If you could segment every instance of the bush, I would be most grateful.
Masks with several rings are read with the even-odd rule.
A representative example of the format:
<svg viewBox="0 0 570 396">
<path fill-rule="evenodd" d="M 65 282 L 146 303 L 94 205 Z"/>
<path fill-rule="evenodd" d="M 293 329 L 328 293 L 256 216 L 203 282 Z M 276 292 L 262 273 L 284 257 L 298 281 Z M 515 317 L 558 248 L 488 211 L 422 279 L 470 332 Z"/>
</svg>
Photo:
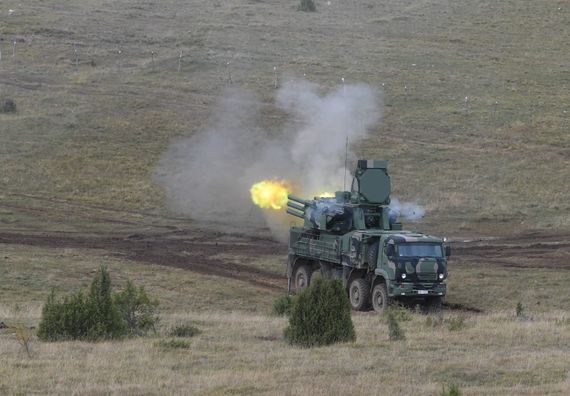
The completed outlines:
<svg viewBox="0 0 570 396">
<path fill-rule="evenodd" d="M 155 331 L 155 326 L 158 321 L 157 309 L 159 301 L 150 299 L 142 286 L 138 290 L 131 281 L 127 281 L 125 289 L 121 292 L 115 295 L 114 299 L 118 309 L 126 325 L 128 334 L 137 336 L 145 334 L 150 330 Z"/>
<path fill-rule="evenodd" d="M 339 280 L 327 279 L 317 279 L 312 285 L 295 298 L 292 304 L 289 325 L 285 330 L 285 337 L 290 344 L 308 347 L 327 345 L 339 342 L 355 341 L 355 335 L 354 328 L 351 317 L 351 310 L 347 294 Z"/>
<path fill-rule="evenodd" d="M 143 333 L 154 326 L 157 318 L 155 312 L 157 302 L 151 302 L 142 289 L 137 289 L 128 282 L 125 291 L 113 297 L 110 276 L 106 268 L 102 265 L 97 272 L 92 282 L 89 293 L 85 295 L 80 291 L 65 297 L 61 300 L 57 301 L 54 290 L 52 291 L 43 308 L 42 315 L 37 334 L 39 339 L 46 341 L 77 340 L 84 340 L 93 341 L 109 339 L 118 339 L 130 335 L 138 335 Z"/>
<path fill-rule="evenodd" d="M 316 10 L 316 6 L 313 0 L 300 0 L 300 4 L 299 5 L 298 10 L 308 12 L 315 12 Z"/>
<path fill-rule="evenodd" d="M 405 334 L 403 330 L 400 326 L 396 315 L 396 311 L 391 307 L 387 310 L 387 319 L 388 325 L 389 339 L 393 341 L 401 340 L 405 339 Z"/>
<path fill-rule="evenodd" d="M 425 322 L 425 326 L 429 328 L 433 328 L 438 327 L 442 325 L 444 321 L 443 316 L 441 312 L 437 314 L 432 316 L 427 316 Z"/>
<path fill-rule="evenodd" d="M 192 325 L 188 324 L 179 324 L 172 327 L 169 332 L 169 335 L 173 337 L 192 337 L 201 333 L 199 329 Z"/>
<path fill-rule="evenodd" d="M 443 396 L 461 396 L 462 394 L 458 386 L 456 385 L 451 385 L 447 391 L 445 388 L 445 386 L 444 385 L 440 395 Z"/>
<path fill-rule="evenodd" d="M 155 343 L 155 346 L 165 349 L 189 349 L 191 345 L 189 341 L 181 339 L 171 339 L 169 340 L 161 340 Z"/>
<path fill-rule="evenodd" d="M 293 301 L 292 297 L 288 295 L 284 295 L 277 298 L 274 302 L 273 306 L 273 310 L 274 314 L 281 316 L 285 316 L 283 315 L 289 316 L 291 312 L 291 309 Z"/>
<path fill-rule="evenodd" d="M 412 317 L 412 315 L 409 309 L 408 309 L 404 306 L 397 304 L 393 304 L 390 308 L 398 322 L 411 321 Z"/>
<path fill-rule="evenodd" d="M 0 112 L 5 113 L 16 112 L 16 106 L 15 102 L 11 99 L 6 99 L 2 101 L 0 107 Z"/>
<path fill-rule="evenodd" d="M 518 302 L 516 306 L 516 317 L 519 318 L 525 318 L 526 314 L 525 313 L 525 308 L 522 304 L 521 302 Z"/>
<path fill-rule="evenodd" d="M 463 315 L 459 315 L 448 320 L 448 330 L 451 331 L 458 331 L 462 330 L 465 326 L 464 321 L 465 321 L 465 317 Z"/>
</svg>

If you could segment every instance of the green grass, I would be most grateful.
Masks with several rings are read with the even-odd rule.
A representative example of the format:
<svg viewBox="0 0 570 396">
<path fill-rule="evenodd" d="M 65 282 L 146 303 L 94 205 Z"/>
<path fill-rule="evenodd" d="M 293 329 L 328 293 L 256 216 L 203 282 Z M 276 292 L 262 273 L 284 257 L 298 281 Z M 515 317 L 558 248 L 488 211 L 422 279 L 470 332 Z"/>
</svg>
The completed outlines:
<svg viewBox="0 0 570 396">
<path fill-rule="evenodd" d="M 50 2 L 28 6 L 0 27 L 0 38 L 21 37 L 15 58 L 8 57 L 4 46 L 0 76 L 4 77 L 2 96 L 14 98 L 20 110 L 15 114 L 0 114 L 1 191 L 33 193 L 116 208 L 162 210 L 164 197 L 152 177 L 158 159 L 173 137 L 191 134 L 203 127 L 225 83 L 225 63 L 231 58 L 234 84 L 257 92 L 266 103 L 258 123 L 272 131 L 285 121 L 272 108 L 273 65 L 282 72 L 308 76 L 326 88 L 345 76 L 349 82 L 360 81 L 384 88 L 386 105 L 383 120 L 364 143 L 354 142 L 358 155 L 390 159 L 396 196 L 416 200 L 429 208 L 427 223 L 434 223 L 447 231 L 458 231 L 458 218 L 473 223 L 471 230 L 486 232 L 494 227 L 480 218 L 498 218 L 512 226 L 565 229 L 570 226 L 569 208 L 564 187 L 570 176 L 568 153 L 570 117 L 568 113 L 570 70 L 562 55 L 568 33 L 567 10 L 558 11 L 558 3 L 476 1 L 425 1 L 332 4 L 307 15 L 283 4 L 245 1 L 222 5 L 168 1 L 159 9 L 149 6 L 135 6 L 136 1 L 106 5 L 103 13 L 86 22 L 76 16 L 100 8 L 96 3 L 81 2 L 54 13 Z M 74 67 L 72 43 L 77 43 L 81 63 Z M 181 48 L 185 54 L 182 70 L 177 73 L 177 54 Z M 150 51 L 157 52 L 154 70 L 150 62 Z M 464 107 L 464 96 L 470 97 L 468 113 Z M 303 34 L 309 26 L 316 30 L 314 34 Z M 119 62 L 117 49 L 124 49 Z M 279 25 L 279 35 L 270 34 Z M 120 33 L 111 26 L 122 26 Z"/>
</svg>

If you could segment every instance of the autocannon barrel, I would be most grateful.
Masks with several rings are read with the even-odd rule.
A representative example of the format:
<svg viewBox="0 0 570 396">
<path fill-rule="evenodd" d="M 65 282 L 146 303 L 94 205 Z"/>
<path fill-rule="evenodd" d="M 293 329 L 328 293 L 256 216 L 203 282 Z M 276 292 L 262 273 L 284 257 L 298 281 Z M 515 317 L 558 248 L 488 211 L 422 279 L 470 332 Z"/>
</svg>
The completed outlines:
<svg viewBox="0 0 570 396">
<path fill-rule="evenodd" d="M 288 199 L 290 200 L 304 205 L 307 201 L 307 200 L 300 198 L 292 194 L 288 194 Z"/>
<path fill-rule="evenodd" d="M 295 210 L 289 209 L 288 208 L 286 212 L 291 215 L 301 218 L 305 218 L 304 217 L 303 213 L 301 213 Z"/>
<path fill-rule="evenodd" d="M 291 208 L 295 209 L 299 211 L 304 212 L 305 208 L 304 205 L 301 205 L 293 201 L 294 202 L 287 202 L 287 206 Z"/>
</svg>

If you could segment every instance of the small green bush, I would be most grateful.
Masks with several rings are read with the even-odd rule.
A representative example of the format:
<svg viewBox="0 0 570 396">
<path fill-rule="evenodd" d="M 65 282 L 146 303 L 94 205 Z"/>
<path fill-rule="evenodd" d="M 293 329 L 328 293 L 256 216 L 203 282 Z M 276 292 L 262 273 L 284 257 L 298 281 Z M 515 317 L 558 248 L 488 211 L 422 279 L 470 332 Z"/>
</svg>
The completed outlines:
<svg viewBox="0 0 570 396">
<path fill-rule="evenodd" d="M 525 308 L 522 304 L 521 302 L 518 302 L 516 306 L 516 317 L 519 318 L 523 318 L 526 316 L 525 313 Z"/>
<path fill-rule="evenodd" d="M 163 349 L 189 349 L 191 345 L 189 341 L 182 339 L 171 339 L 167 340 L 161 340 L 155 343 L 155 346 L 159 347 Z"/>
<path fill-rule="evenodd" d="M 438 327 L 442 325 L 444 321 L 443 315 L 441 312 L 435 315 L 431 315 L 427 316 L 425 322 L 425 326 L 429 328 L 433 328 Z"/>
<path fill-rule="evenodd" d="M 42 315 L 37 334 L 39 339 L 45 341 L 82 340 L 93 341 L 111 339 L 118 339 L 126 336 L 139 335 L 154 327 L 157 319 L 156 310 L 157 303 L 150 300 L 142 288 L 138 290 L 132 283 L 128 283 L 125 291 L 113 296 L 110 275 L 106 268 L 102 265 L 97 272 L 93 280 L 88 295 L 81 291 L 64 297 L 60 300 L 56 299 L 55 292 L 51 292 L 42 310 Z"/>
<path fill-rule="evenodd" d="M 158 321 L 157 309 L 159 301 L 150 299 L 142 286 L 138 288 L 130 281 L 127 281 L 125 289 L 121 292 L 115 295 L 115 303 L 126 325 L 128 334 L 132 336 L 138 336 L 146 334 L 150 330 L 155 331 L 155 326 Z"/>
<path fill-rule="evenodd" d="M 175 337 L 192 337 L 201 333 L 201 331 L 196 327 L 190 324 L 177 324 L 170 329 L 169 334 L 170 336 Z"/>
<path fill-rule="evenodd" d="M 393 341 L 404 340 L 405 338 L 405 334 L 403 330 L 400 326 L 397 317 L 396 311 L 391 306 L 387 312 L 387 319 L 388 327 L 389 339 Z"/>
<path fill-rule="evenodd" d="M 274 301 L 273 308 L 273 313 L 279 316 L 285 316 L 283 315 L 289 316 L 291 312 L 291 309 L 293 301 L 292 297 L 288 295 L 284 295 L 279 297 Z"/>
<path fill-rule="evenodd" d="M 462 315 L 458 315 L 460 316 L 453 317 L 447 320 L 448 328 L 449 331 L 458 331 L 462 330 L 465 326 L 465 317 Z"/>
<path fill-rule="evenodd" d="M 450 385 L 449 389 L 446 390 L 444 384 L 443 386 L 442 393 L 441 391 L 440 396 L 460 396 L 463 394 L 462 393 L 457 385 L 451 384 L 453 385 Z"/>
<path fill-rule="evenodd" d="M 315 12 L 316 10 L 316 6 L 314 2 L 314 0 L 300 0 L 300 4 L 299 5 L 298 10 L 308 12 Z"/>
<path fill-rule="evenodd" d="M 410 321 L 412 319 L 412 315 L 409 309 L 408 309 L 404 306 L 396 304 L 391 306 L 391 309 L 394 314 L 394 315 L 398 322 Z"/>
<path fill-rule="evenodd" d="M 306 289 L 293 300 L 289 320 L 289 324 L 284 333 L 286 339 L 290 344 L 305 347 L 328 345 L 339 342 L 354 341 L 356 337 L 351 317 L 351 309 L 347 294 L 339 280 L 329 279 L 317 279 L 310 287 Z"/>
</svg>

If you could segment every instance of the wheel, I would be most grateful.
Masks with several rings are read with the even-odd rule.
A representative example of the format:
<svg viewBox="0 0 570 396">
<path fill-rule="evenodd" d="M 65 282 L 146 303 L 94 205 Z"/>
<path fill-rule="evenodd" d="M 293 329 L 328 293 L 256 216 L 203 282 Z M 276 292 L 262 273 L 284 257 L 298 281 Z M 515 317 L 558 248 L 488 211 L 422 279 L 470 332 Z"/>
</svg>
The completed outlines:
<svg viewBox="0 0 570 396">
<path fill-rule="evenodd" d="M 313 270 L 310 276 L 309 283 L 310 284 L 312 284 L 315 280 L 323 278 L 322 272 L 320 268 L 317 267 L 317 268 Z"/>
<path fill-rule="evenodd" d="M 310 281 L 310 270 L 308 266 L 304 265 L 297 266 L 294 276 L 294 283 L 295 291 L 298 293 L 309 287 Z"/>
<path fill-rule="evenodd" d="M 352 309 L 359 311 L 363 310 L 367 307 L 369 300 L 370 295 L 368 282 L 364 279 L 360 278 L 355 278 L 351 283 L 349 287 L 349 293 L 350 301 Z"/>
<path fill-rule="evenodd" d="M 390 299 L 387 292 L 386 286 L 384 282 L 378 284 L 373 288 L 372 295 L 372 305 L 374 310 L 379 313 L 384 313 L 390 303 Z"/>
<path fill-rule="evenodd" d="M 437 296 L 438 297 L 431 297 L 427 298 L 423 306 L 424 306 L 424 312 L 430 314 L 437 313 L 441 311 L 442 307 L 442 301 L 441 297 Z"/>
</svg>

